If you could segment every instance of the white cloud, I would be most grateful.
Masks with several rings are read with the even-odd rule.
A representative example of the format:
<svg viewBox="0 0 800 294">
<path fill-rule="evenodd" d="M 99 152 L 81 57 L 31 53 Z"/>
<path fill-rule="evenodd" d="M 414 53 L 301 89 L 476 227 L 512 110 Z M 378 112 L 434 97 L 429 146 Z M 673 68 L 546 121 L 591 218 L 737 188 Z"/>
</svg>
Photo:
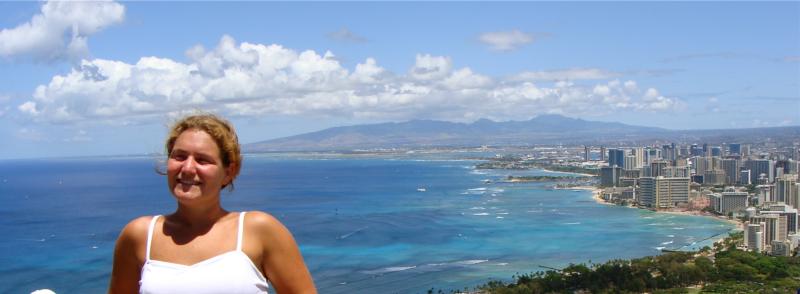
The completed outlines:
<svg viewBox="0 0 800 294">
<path fill-rule="evenodd" d="M 551 76 L 568 77 L 548 86 L 536 84 L 533 79 L 495 78 L 475 72 L 469 68 L 454 68 L 450 57 L 418 54 L 411 69 L 405 74 L 395 74 L 380 66 L 374 58 L 368 58 L 350 70 L 342 66 L 331 52 L 297 51 L 277 45 L 239 43 L 225 35 L 215 48 L 209 50 L 198 46 L 187 51 L 189 62 L 181 62 L 165 58 L 145 57 L 132 64 L 104 59 L 85 60 L 68 73 L 54 76 L 49 83 L 37 87 L 31 98 L 16 108 L 32 120 L 42 122 L 73 122 L 89 120 L 119 123 L 153 121 L 154 117 L 161 117 L 199 108 L 234 116 L 291 115 L 395 119 L 425 118 L 467 121 L 482 117 L 506 120 L 513 119 L 527 119 L 540 113 L 565 113 L 576 115 L 622 111 L 668 111 L 681 108 L 681 100 L 664 96 L 651 87 L 642 92 L 635 81 L 612 80 L 593 84 L 576 84 L 571 80 L 600 78 L 606 72 L 598 69 L 578 72 L 574 70 L 550 71 Z"/>
<path fill-rule="evenodd" d="M 40 13 L 33 16 L 31 20 L 18 26 L 0 31 L 0 57 L 24 56 L 39 60 L 49 61 L 58 59 L 82 57 L 88 54 L 88 37 L 111 25 L 119 23 L 124 19 L 125 9 L 122 5 L 109 0 L 103 1 L 56 1 L 52 0 L 43 4 Z"/>
<path fill-rule="evenodd" d="M 483 43 L 489 45 L 492 50 L 503 51 L 508 51 L 515 50 L 524 45 L 534 41 L 533 35 L 516 30 L 511 31 L 489 32 L 479 35 L 478 40 Z"/>
<path fill-rule="evenodd" d="M 428 54 L 423 55 L 419 54 L 416 57 L 416 61 L 414 67 L 412 67 L 409 73 L 414 78 L 420 80 L 431 80 L 444 78 L 452 71 L 452 62 L 449 57 L 441 56 L 432 56 Z"/>
<path fill-rule="evenodd" d="M 63 139 L 64 142 L 88 142 L 94 140 L 89 136 L 87 131 L 80 129 L 82 130 L 79 130 L 74 134 L 70 137 L 66 138 Z"/>
<path fill-rule="evenodd" d="M 491 78 L 478 74 L 473 73 L 471 69 L 467 68 L 464 68 L 453 72 L 453 74 L 446 78 L 442 81 L 443 85 L 453 90 L 464 89 L 468 89 L 481 88 L 489 86 L 492 82 Z"/>
<path fill-rule="evenodd" d="M 548 71 L 529 71 L 520 73 L 511 78 L 518 81 L 564 81 L 587 80 L 598 80 L 616 78 L 621 74 L 600 69 L 592 68 L 577 68 L 575 69 L 554 70 Z M 636 86 L 634 82 L 632 86 Z"/>
<path fill-rule="evenodd" d="M 334 32 L 332 32 L 327 34 L 328 37 L 334 40 L 345 42 L 360 43 L 364 43 L 368 41 L 367 39 L 363 37 L 356 34 L 348 29 L 344 27 L 339 30 Z"/>
<path fill-rule="evenodd" d="M 39 112 L 36 108 L 36 102 L 30 101 L 28 101 L 18 106 L 18 108 L 21 112 L 26 113 L 30 115 L 35 116 L 39 114 Z"/>
<path fill-rule="evenodd" d="M 29 128 L 21 128 L 15 133 L 15 137 L 22 140 L 38 142 L 45 142 L 50 141 L 49 137 L 44 135 L 43 133 L 38 130 Z"/>
</svg>

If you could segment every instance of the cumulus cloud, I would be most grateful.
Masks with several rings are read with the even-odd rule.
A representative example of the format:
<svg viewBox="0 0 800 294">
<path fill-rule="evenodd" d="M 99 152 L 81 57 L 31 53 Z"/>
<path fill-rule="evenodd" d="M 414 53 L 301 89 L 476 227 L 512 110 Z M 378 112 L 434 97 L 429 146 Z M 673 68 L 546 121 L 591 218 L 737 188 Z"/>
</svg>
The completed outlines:
<svg viewBox="0 0 800 294">
<path fill-rule="evenodd" d="M 414 78 L 420 80 L 431 80 L 443 78 L 450 74 L 452 67 L 452 62 L 449 57 L 439 56 L 432 56 L 428 54 L 422 55 L 418 54 L 416 57 L 416 61 L 414 66 L 410 71 L 410 75 Z"/>
<path fill-rule="evenodd" d="M 479 118 L 508 119 L 527 119 L 540 113 L 566 113 L 577 115 L 601 112 L 628 111 L 669 111 L 681 108 L 682 103 L 679 99 L 665 96 L 652 88 L 643 89 L 633 80 L 596 80 L 617 75 L 601 70 L 565 70 L 528 74 L 528 79 L 490 77 L 466 67 L 456 69 L 450 57 L 419 53 L 407 72 L 396 74 L 382 67 L 376 59 L 368 58 L 349 69 L 339 63 L 332 52 L 298 51 L 274 44 L 270 45 L 239 42 L 225 35 L 215 48 L 193 47 L 186 52 L 188 62 L 156 57 L 144 57 L 133 63 L 102 59 L 84 60 L 67 73 L 54 76 L 47 84 L 39 85 L 30 99 L 18 105 L 16 109 L 34 121 L 67 123 L 87 120 L 117 122 L 144 122 L 198 108 L 217 111 L 232 116 L 290 115 L 354 117 L 398 120 L 424 118 L 469 121 Z M 576 80 L 587 80 L 596 84 L 577 84 Z"/>
<path fill-rule="evenodd" d="M 503 51 L 510 51 L 515 50 L 522 46 L 534 41 L 534 38 L 532 34 L 527 33 L 517 30 L 510 31 L 504 31 L 483 33 L 478 36 L 479 41 L 489 46 L 492 50 Z"/>
<path fill-rule="evenodd" d="M 338 41 L 344 42 L 359 43 L 364 43 L 368 41 L 367 39 L 363 37 L 356 34 L 348 29 L 344 27 L 337 31 L 328 33 L 327 36 L 331 39 Z"/>
<path fill-rule="evenodd" d="M 592 68 L 577 68 L 573 69 L 556 70 L 546 71 L 531 71 L 519 73 L 513 77 L 514 80 L 523 81 L 560 81 L 564 80 L 568 81 L 583 80 L 596 80 L 611 79 L 619 76 L 621 74 L 600 69 Z"/>
<path fill-rule="evenodd" d="M 109 26 L 119 23 L 124 19 L 125 9 L 122 5 L 109 0 L 99 1 L 59 1 L 51 0 L 42 5 L 40 13 L 33 16 L 31 20 L 12 28 L 0 30 L 0 56 L 11 57 L 20 56 L 47 61 L 69 58 L 78 58 L 88 55 L 88 37 L 100 31 Z"/>
</svg>

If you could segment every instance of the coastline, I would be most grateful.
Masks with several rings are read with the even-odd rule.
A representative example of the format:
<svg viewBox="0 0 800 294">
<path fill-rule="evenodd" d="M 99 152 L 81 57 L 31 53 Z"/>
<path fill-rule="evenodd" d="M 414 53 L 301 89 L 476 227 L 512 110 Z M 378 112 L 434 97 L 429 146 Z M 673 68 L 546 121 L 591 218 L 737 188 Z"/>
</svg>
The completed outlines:
<svg viewBox="0 0 800 294">
<path fill-rule="evenodd" d="M 718 220 L 724 221 L 735 226 L 733 230 L 740 231 L 744 231 L 744 223 L 741 222 L 735 219 L 731 219 L 724 216 L 696 210 L 656 210 L 652 212 L 659 213 L 672 214 L 676 215 L 709 217 Z M 581 186 L 577 187 L 570 187 L 573 189 L 578 189 L 591 191 L 593 193 L 592 197 L 598 204 L 613 205 L 618 205 L 606 201 L 600 197 L 602 189 L 592 186 Z M 712 244 L 716 244 L 723 241 L 727 237 L 730 235 L 730 230 L 727 234 L 722 234 L 718 237 L 714 239 Z M 645 209 L 635 206 L 625 206 L 627 207 L 637 209 Z"/>
<path fill-rule="evenodd" d="M 573 187 L 569 187 L 569 189 L 586 190 L 591 192 L 592 194 L 592 199 L 599 204 L 610 205 L 615 205 L 617 204 L 610 203 L 601 198 L 602 189 L 599 188 L 594 186 L 577 186 Z"/>
<path fill-rule="evenodd" d="M 540 170 L 552 173 L 568 174 L 572 174 L 584 176 L 589 177 L 595 177 L 598 175 L 589 174 L 574 172 L 556 171 L 550 170 L 543 168 L 537 168 Z"/>
</svg>

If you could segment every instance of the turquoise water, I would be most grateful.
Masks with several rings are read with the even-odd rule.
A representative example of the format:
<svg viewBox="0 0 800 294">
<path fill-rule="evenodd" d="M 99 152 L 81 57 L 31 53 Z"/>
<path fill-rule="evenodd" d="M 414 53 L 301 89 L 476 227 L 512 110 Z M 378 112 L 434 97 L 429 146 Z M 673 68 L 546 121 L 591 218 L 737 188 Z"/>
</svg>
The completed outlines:
<svg viewBox="0 0 800 294">
<path fill-rule="evenodd" d="M 457 159 L 470 155 L 448 153 L 399 156 L 282 155 L 248 156 L 234 192 L 223 196 L 223 205 L 230 210 L 264 210 L 281 219 L 294 234 L 321 293 L 420 293 L 431 289 L 469 289 L 492 279 L 510 279 L 512 275 L 580 262 L 593 262 L 658 254 L 661 247 L 676 248 L 731 230 L 732 225 L 710 218 L 673 215 L 594 203 L 588 190 L 551 190 L 552 183 L 506 183 L 499 181 L 509 175 L 564 175 L 534 171 L 473 170 L 474 161 Z M 147 158 L 108 159 L 0 161 L 0 199 L 4 204 L 0 209 L 0 228 L 6 239 L 0 245 L 0 293 L 26 293 L 41 288 L 50 288 L 59 293 L 96 293 L 105 291 L 110 270 L 113 243 L 121 227 L 135 216 L 168 213 L 176 207 L 166 188 L 165 179 L 154 172 L 155 160 Z M 710 244 L 706 241 L 689 246 L 695 248 Z"/>
</svg>

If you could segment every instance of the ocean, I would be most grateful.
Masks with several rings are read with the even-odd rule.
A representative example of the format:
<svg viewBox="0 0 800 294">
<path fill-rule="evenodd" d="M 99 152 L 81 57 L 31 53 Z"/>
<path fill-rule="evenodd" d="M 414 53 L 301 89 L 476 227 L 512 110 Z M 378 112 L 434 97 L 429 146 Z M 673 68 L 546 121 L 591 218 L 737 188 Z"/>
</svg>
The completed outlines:
<svg viewBox="0 0 800 294">
<path fill-rule="evenodd" d="M 223 192 L 223 206 L 230 211 L 261 210 L 273 214 L 293 232 L 320 293 L 425 293 L 428 289 L 445 290 L 469 289 L 494 279 L 510 281 L 514 274 L 564 267 L 570 263 L 602 262 L 606 260 L 659 254 L 661 248 L 699 248 L 712 243 L 705 238 L 730 231 L 733 225 L 713 218 L 667 214 L 595 203 L 588 190 L 552 189 L 553 183 L 503 183 L 507 175 L 567 175 L 536 170 L 475 170 L 471 154 L 451 153 L 416 154 L 400 155 L 279 154 L 247 155 L 233 192 Z M 105 293 L 112 264 L 113 243 L 122 227 L 136 216 L 171 213 L 176 206 L 166 186 L 166 178 L 156 173 L 157 159 L 143 157 L 0 160 L 0 233 L 0 293 L 27 293 L 48 287 L 58 293 Z"/>
</svg>

